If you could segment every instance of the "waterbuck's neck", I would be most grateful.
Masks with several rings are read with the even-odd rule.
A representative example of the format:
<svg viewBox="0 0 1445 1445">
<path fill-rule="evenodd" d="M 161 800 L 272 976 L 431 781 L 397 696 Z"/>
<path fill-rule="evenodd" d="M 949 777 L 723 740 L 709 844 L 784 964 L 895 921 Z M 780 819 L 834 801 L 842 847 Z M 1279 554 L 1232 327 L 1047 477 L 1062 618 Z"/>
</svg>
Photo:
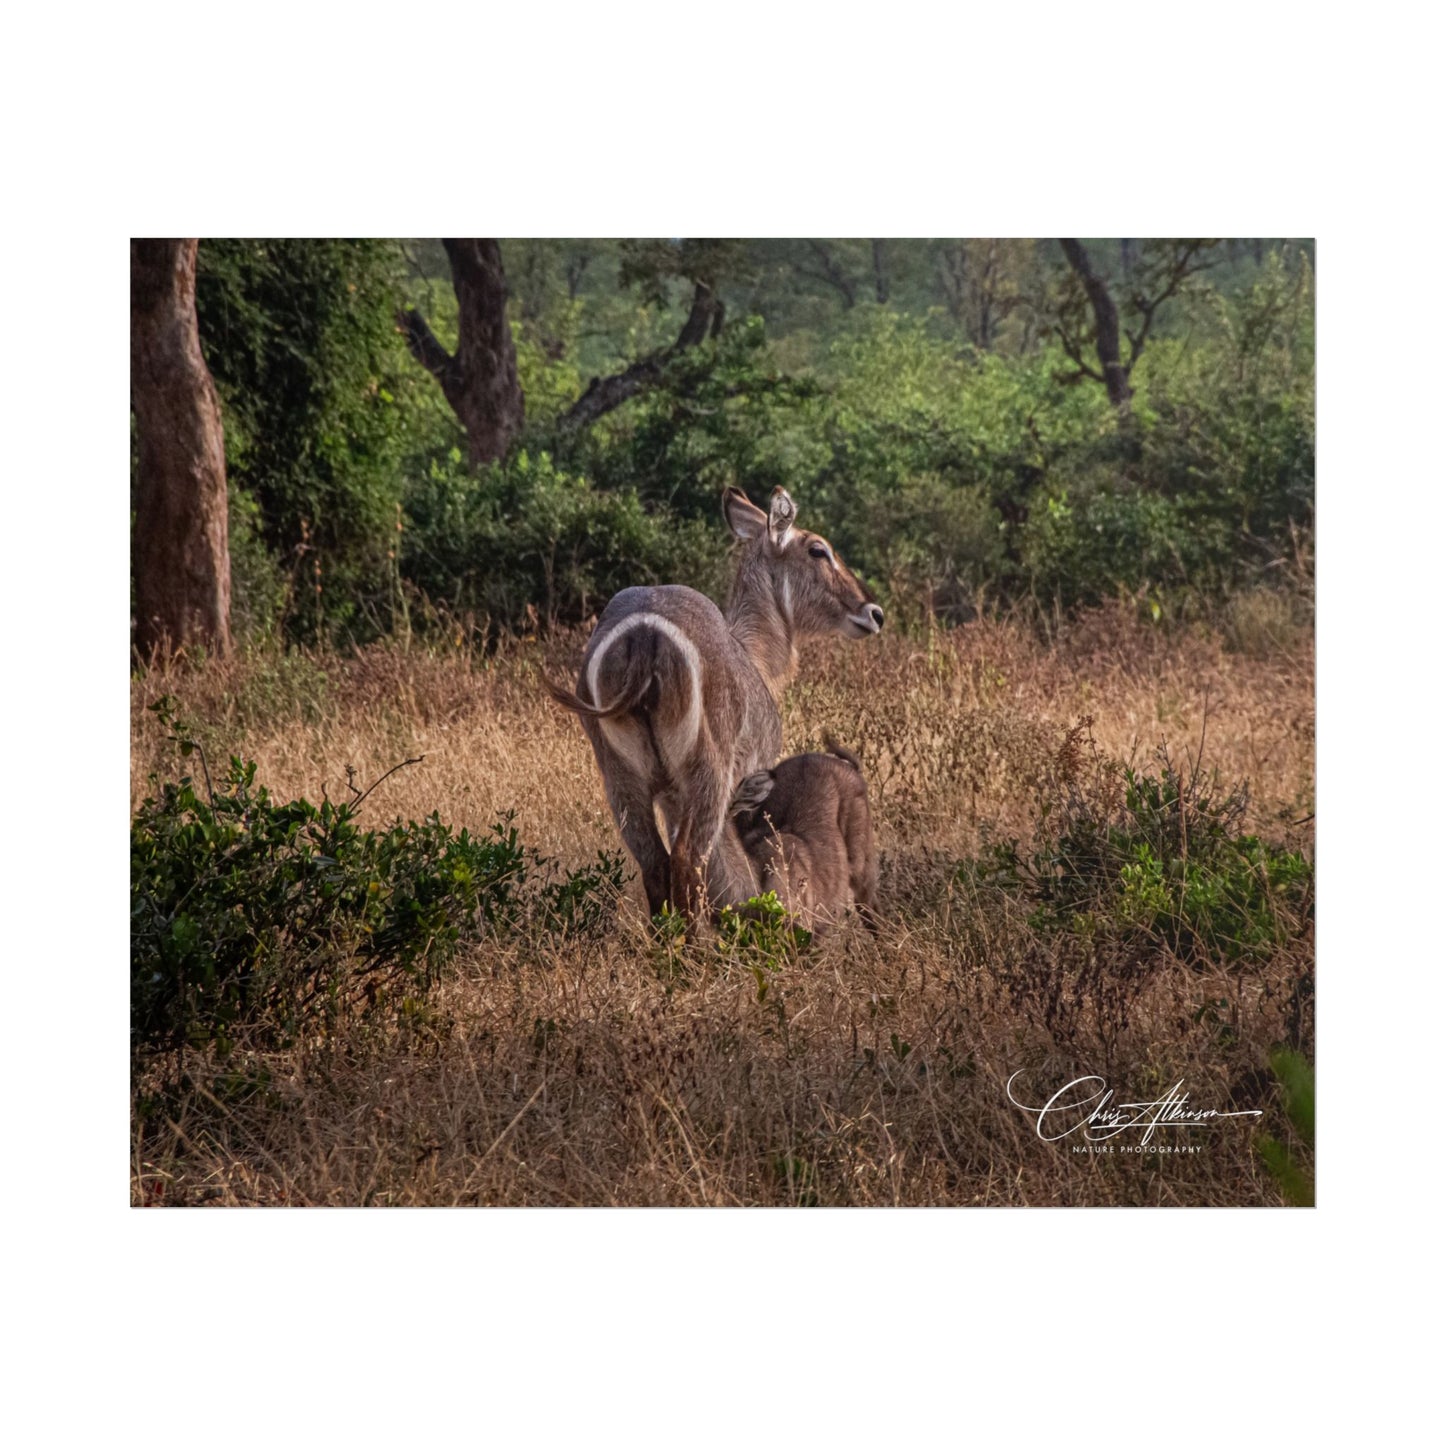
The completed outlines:
<svg viewBox="0 0 1445 1445">
<path fill-rule="evenodd" d="M 796 672 L 798 661 L 791 616 L 786 604 L 786 594 L 779 598 L 772 575 L 765 567 L 751 566 L 745 561 L 734 582 L 725 614 L 730 629 L 746 650 L 775 700 L 779 701 Z"/>
</svg>

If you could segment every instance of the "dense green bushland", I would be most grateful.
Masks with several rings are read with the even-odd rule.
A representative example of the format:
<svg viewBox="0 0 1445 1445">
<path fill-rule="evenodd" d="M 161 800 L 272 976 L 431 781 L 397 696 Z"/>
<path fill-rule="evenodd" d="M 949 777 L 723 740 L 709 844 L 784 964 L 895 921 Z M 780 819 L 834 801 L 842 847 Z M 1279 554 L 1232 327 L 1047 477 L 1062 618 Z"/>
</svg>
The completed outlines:
<svg viewBox="0 0 1445 1445">
<path fill-rule="evenodd" d="M 668 351 L 687 303 L 685 281 L 617 243 L 507 242 L 509 309 L 527 410 L 527 429 L 508 458 L 478 473 L 465 466 L 465 440 L 437 385 L 408 354 L 394 322 L 400 306 L 422 307 L 443 344 L 455 344 L 456 307 L 439 247 L 425 242 L 204 241 L 198 299 L 203 344 L 223 399 L 233 500 L 233 568 L 239 629 L 357 642 L 395 630 L 455 623 L 521 631 L 587 619 L 620 585 L 655 580 L 687 582 L 717 594 L 725 572 L 716 498 L 724 485 L 794 490 L 807 524 L 827 534 L 903 618 L 968 619 L 980 605 L 1025 605 L 1046 616 L 1127 594 L 1154 618 L 1213 611 L 1234 594 L 1263 586 L 1294 594 L 1285 611 L 1307 610 L 1314 468 L 1313 278 L 1306 249 L 1286 244 L 1231 249 L 1169 299 L 1134 370 L 1132 413 L 1121 418 L 1098 383 L 1078 376 L 1053 334 L 1065 272 L 1054 242 L 1007 243 L 1005 280 L 980 331 L 965 280 L 978 257 L 942 243 L 889 243 L 886 303 L 861 283 L 867 243 L 832 243 L 833 290 L 808 280 L 800 243 L 710 244 L 728 319 L 701 345 Z M 569 425 L 567 413 L 592 377 L 661 356 L 656 376 L 629 401 L 586 425 Z"/>
</svg>

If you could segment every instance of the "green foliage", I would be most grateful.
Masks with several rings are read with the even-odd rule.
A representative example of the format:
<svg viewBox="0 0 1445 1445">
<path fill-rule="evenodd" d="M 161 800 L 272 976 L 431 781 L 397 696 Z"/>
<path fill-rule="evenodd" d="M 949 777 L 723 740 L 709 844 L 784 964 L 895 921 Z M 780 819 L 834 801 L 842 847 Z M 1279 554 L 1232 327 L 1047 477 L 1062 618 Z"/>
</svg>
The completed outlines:
<svg viewBox="0 0 1445 1445">
<path fill-rule="evenodd" d="M 425 479 L 413 485 L 408 498 L 410 524 L 403 537 L 401 563 L 404 579 L 454 614 L 482 614 L 510 630 L 585 620 L 623 586 L 686 580 L 708 591 L 719 586 L 723 560 L 716 526 L 680 520 L 663 511 L 647 512 L 635 491 L 598 491 L 580 476 L 560 470 L 546 452 L 534 457 L 524 451 L 476 476 L 464 467 L 459 450 L 444 462 L 433 462 Z"/>
<path fill-rule="evenodd" d="M 805 524 L 826 534 L 892 610 L 966 621 L 980 600 L 1074 610 L 1128 593 L 1161 616 L 1215 609 L 1236 593 L 1289 579 L 1288 613 L 1308 590 L 1315 458 L 1313 280 L 1306 249 L 1265 242 L 1216 246 L 1214 265 L 1161 308 L 1134 373 L 1133 423 L 1123 431 L 1100 385 L 1059 383 L 1071 365 L 1052 337 L 1075 282 L 1054 242 L 927 241 L 922 243 L 667 240 L 530 240 L 503 244 L 528 427 L 513 456 L 479 476 L 465 469 L 461 432 L 436 383 L 409 357 L 393 322 L 398 306 L 419 304 L 444 346 L 455 345 L 455 298 L 438 243 L 354 241 L 204 241 L 197 310 L 226 420 L 238 632 L 361 639 L 430 615 L 420 593 L 440 612 L 472 613 L 508 630 L 587 619 L 621 586 L 665 579 L 719 594 L 727 564 L 717 498 L 734 483 L 759 496 L 782 484 L 797 495 Z M 655 378 L 629 402 L 580 431 L 562 421 L 590 378 L 662 354 Z M 668 356 L 697 283 L 725 298 L 729 323 L 702 343 Z M 1128 308 L 1115 242 L 1089 242 L 1089 250 Z M 1134 253 L 1135 281 L 1170 258 L 1172 242 L 1148 243 Z"/>
<path fill-rule="evenodd" d="M 766 992 L 765 972 L 776 972 L 796 959 L 798 952 L 812 940 L 810 931 L 794 923 L 774 891 L 750 898 L 736 908 L 728 907 L 722 910 L 718 923 L 718 951 L 727 959 L 740 962 L 752 969 L 758 978 L 760 999 Z"/>
<path fill-rule="evenodd" d="M 721 541 L 716 524 L 722 490 L 738 484 L 764 496 L 776 485 L 797 485 L 812 455 L 797 456 L 800 421 L 813 416 L 809 405 L 819 394 L 812 381 L 782 374 L 770 355 L 760 317 L 727 325 L 718 339 L 682 351 L 667 362 L 657 385 L 626 407 L 578 435 L 556 439 L 555 451 L 604 490 L 632 490 L 650 507 L 713 523 L 714 548 Z"/>
<path fill-rule="evenodd" d="M 1066 611 L 1107 598 L 1120 591 L 1155 599 L 1165 594 L 1186 589 L 1216 593 L 1231 565 L 1233 540 L 1224 523 L 1191 498 L 1164 497 L 1126 486 L 1118 490 L 1094 490 L 1074 498 L 1063 488 L 1034 507 L 1021 535 L 1023 562 L 1036 596 L 1044 603 L 1058 602 Z"/>
<path fill-rule="evenodd" d="M 375 599 L 392 539 L 405 457 L 436 386 L 407 357 L 393 319 L 400 299 L 400 254 L 392 242 L 361 240 L 205 240 L 198 252 L 197 310 L 203 350 L 222 399 L 229 481 L 253 503 L 256 528 L 287 580 L 286 624 L 294 637 L 316 637 L 339 625 L 364 635 L 376 632 Z M 277 609 L 267 586 L 261 603 L 246 599 L 263 624 Z"/>
<path fill-rule="evenodd" d="M 995 586 L 1008 567 L 1004 524 L 980 487 L 951 485 L 938 475 L 926 474 L 906 479 L 893 493 L 873 489 L 863 497 L 864 535 L 877 539 L 865 549 L 876 576 L 884 584 L 892 602 L 903 607 L 907 615 L 930 615 L 947 620 L 964 621 L 972 614 L 974 597 Z"/>
<path fill-rule="evenodd" d="M 1130 948 L 1163 947 L 1190 963 L 1240 965 L 1264 959 L 1304 929 L 1313 911 L 1313 868 L 1302 854 L 1269 844 L 1239 827 L 1248 801 L 1244 788 L 1223 789 L 1196 771 L 1184 778 L 1161 748 L 1158 774 L 1122 769 L 1122 790 L 1107 783 L 1112 771 L 1105 766 L 1105 786 L 1089 791 L 1073 788 L 1058 818 L 1046 820 L 1031 850 L 1012 842 L 996 845 L 987 858 L 966 868 L 971 877 L 1016 896 L 1030 906 L 1029 925 L 1041 935 L 1075 934 L 1097 947 L 1108 941 Z"/>
<path fill-rule="evenodd" d="M 610 917 L 624 883 L 624 865 L 621 853 L 599 850 L 596 862 L 570 871 L 544 859 L 546 868 L 556 875 L 541 885 L 534 912 L 543 929 L 549 933 L 582 934 L 596 932 Z"/>
<path fill-rule="evenodd" d="M 1313 1169 L 1302 1155 L 1313 1155 L 1315 1108 L 1315 1075 L 1313 1066 L 1300 1053 L 1280 1047 L 1271 1053 L 1270 1065 L 1283 1093 L 1286 1116 L 1293 1130 L 1294 1138 L 1283 1142 L 1267 1132 L 1255 1140 L 1255 1149 L 1288 1201 L 1295 1206 L 1310 1207 L 1315 1203 Z"/>
<path fill-rule="evenodd" d="M 166 782 L 137 812 L 131 827 L 131 928 L 132 1042 L 139 1049 L 215 1045 L 224 1051 L 239 1031 L 256 1042 L 274 1042 L 381 1008 L 403 1018 L 415 1012 L 463 940 L 531 923 L 547 932 L 574 932 L 598 928 L 621 883 L 621 857 L 601 854 L 597 864 L 567 874 L 523 846 L 509 814 L 481 838 L 451 829 L 437 817 L 366 830 L 356 820 L 367 795 L 355 789 L 349 802 L 276 801 L 256 780 L 256 765 L 234 757 L 214 792 L 204 756 L 165 698 L 153 706 L 186 756 L 198 755 L 205 770 L 204 797 L 190 776 Z"/>
<path fill-rule="evenodd" d="M 1247 541 L 1242 549 L 1235 543 L 1241 564 L 1270 562 L 1291 525 L 1305 525 L 1312 516 L 1315 466 L 1313 272 L 1303 259 L 1292 270 L 1276 255 L 1268 260 L 1254 285 L 1231 301 L 1212 291 L 1200 294 L 1190 314 L 1200 333 L 1192 345 L 1163 342 L 1146 354 L 1140 369 L 1141 473 L 1164 495 L 1193 501 L 1198 512 Z"/>
</svg>

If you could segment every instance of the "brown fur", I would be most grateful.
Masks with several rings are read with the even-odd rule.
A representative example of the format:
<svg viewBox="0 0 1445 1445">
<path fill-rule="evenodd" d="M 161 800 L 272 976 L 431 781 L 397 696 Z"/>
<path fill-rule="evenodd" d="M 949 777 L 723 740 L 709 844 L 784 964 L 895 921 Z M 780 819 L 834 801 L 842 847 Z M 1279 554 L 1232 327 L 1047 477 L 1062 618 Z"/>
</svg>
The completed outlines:
<svg viewBox="0 0 1445 1445">
<path fill-rule="evenodd" d="M 772 763 L 781 747 L 780 697 L 796 670 L 798 637 L 833 632 L 860 639 L 881 629 L 883 612 L 823 538 L 795 527 L 796 508 L 785 490 L 777 488 L 766 514 L 735 488 L 724 495 L 724 515 L 742 547 L 725 615 L 703 594 L 678 586 L 628 588 L 611 599 L 588 644 L 575 691 L 547 682 L 552 699 L 577 714 L 594 752 L 618 830 L 638 866 L 652 913 L 666 905 L 690 915 L 745 899 L 752 890 L 751 868 L 726 822 L 727 805 L 740 778 Z M 666 841 L 655 824 L 655 809 L 665 816 Z"/>
<path fill-rule="evenodd" d="M 740 841 L 751 862 L 760 892 L 774 891 L 789 913 L 818 935 L 839 921 L 852 902 L 870 927 L 876 919 L 878 871 L 866 785 L 856 755 L 830 742 L 828 753 L 809 753 L 786 758 L 773 769 L 746 777 L 735 792 L 731 808 Z"/>
</svg>

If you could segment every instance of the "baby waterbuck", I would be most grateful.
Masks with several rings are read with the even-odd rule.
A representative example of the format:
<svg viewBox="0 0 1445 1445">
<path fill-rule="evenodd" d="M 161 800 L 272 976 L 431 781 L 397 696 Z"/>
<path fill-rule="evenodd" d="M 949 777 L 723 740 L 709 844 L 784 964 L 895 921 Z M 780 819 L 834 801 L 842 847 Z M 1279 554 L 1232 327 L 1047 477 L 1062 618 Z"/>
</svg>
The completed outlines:
<svg viewBox="0 0 1445 1445">
<path fill-rule="evenodd" d="M 857 639 L 878 633 L 884 614 L 823 538 L 796 527 L 794 502 L 778 487 L 765 514 L 738 489 L 729 488 L 722 501 L 727 522 L 743 546 L 725 614 L 693 589 L 680 586 L 631 587 L 612 597 L 587 645 L 575 693 L 548 681 L 554 700 L 577 713 L 597 759 L 611 810 L 625 844 L 640 869 L 650 910 L 655 914 L 666 904 L 691 916 L 747 898 L 753 892 L 751 870 L 733 831 L 725 827 L 729 801 L 740 778 L 774 762 L 781 745 L 780 697 L 797 668 L 797 638 L 834 632 Z M 661 812 L 671 849 L 657 830 L 654 807 Z"/>
<path fill-rule="evenodd" d="M 819 937 L 844 916 L 851 901 L 869 927 L 876 926 L 878 872 L 866 786 L 857 756 L 829 741 L 827 753 L 809 753 L 786 758 L 773 769 L 748 776 L 738 786 L 730 808 L 741 843 L 750 860 L 759 892 L 774 891 L 789 914 Z"/>
</svg>

